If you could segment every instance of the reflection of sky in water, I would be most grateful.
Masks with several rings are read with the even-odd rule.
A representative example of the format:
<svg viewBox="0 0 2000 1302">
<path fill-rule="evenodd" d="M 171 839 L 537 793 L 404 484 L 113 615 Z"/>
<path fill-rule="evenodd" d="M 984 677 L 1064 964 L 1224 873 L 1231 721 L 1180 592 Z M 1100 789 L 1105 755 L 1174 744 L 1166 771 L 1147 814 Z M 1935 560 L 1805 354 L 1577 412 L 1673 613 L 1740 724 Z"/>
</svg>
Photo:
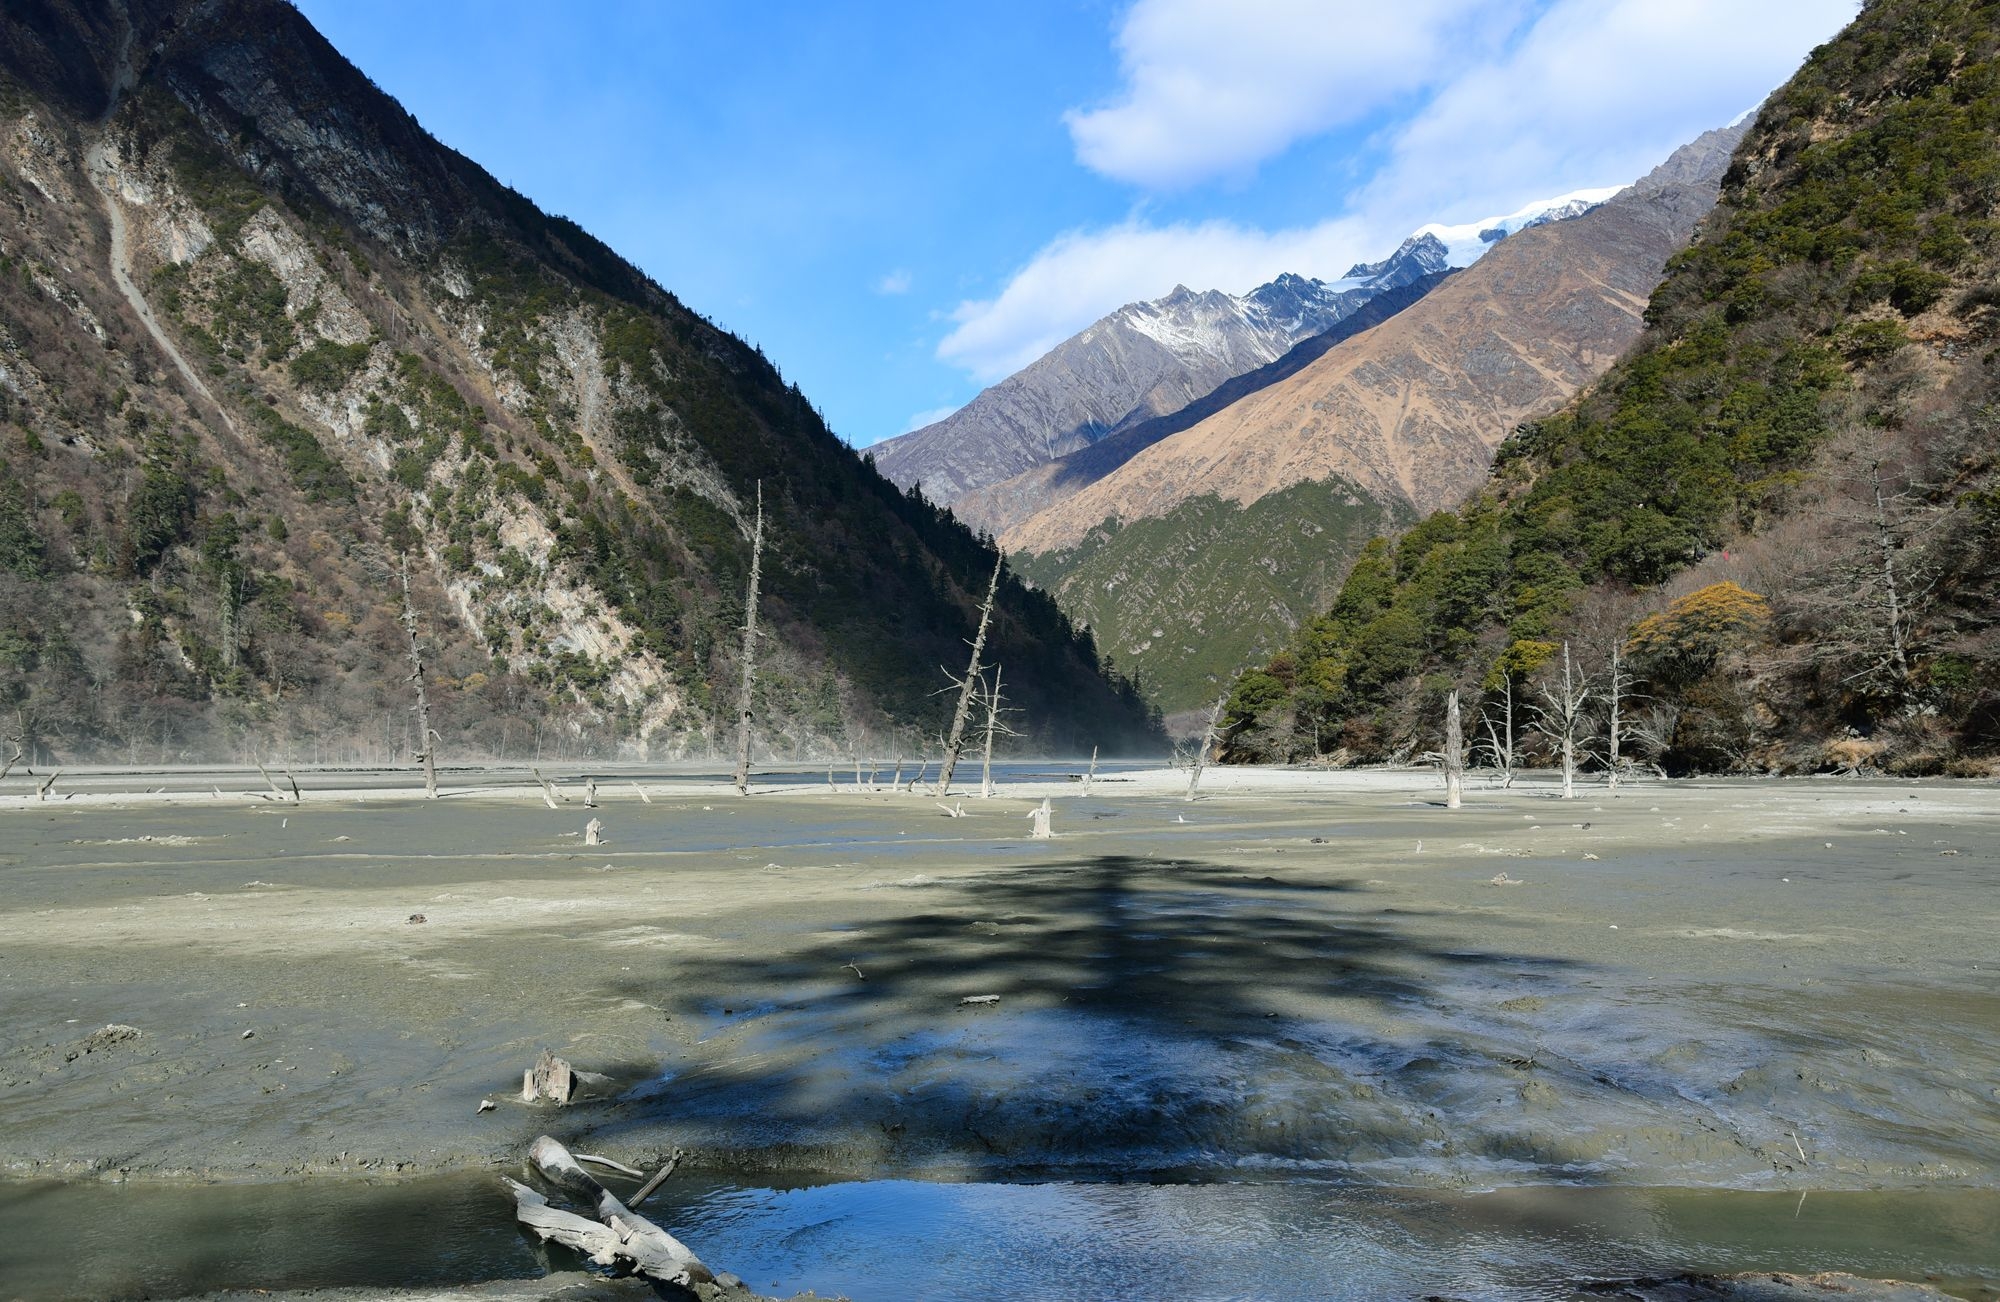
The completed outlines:
<svg viewBox="0 0 2000 1302">
<path fill-rule="evenodd" d="M 773 1190 L 719 1190 L 675 1211 L 675 1232 L 758 1288 L 848 1295 L 857 1302 L 920 1298 L 936 1302 L 991 1298 L 1307 1299 L 1405 1297 L 1441 1292 L 1464 1298 L 1568 1298 L 1579 1281 L 1679 1270 L 1844 1269 L 1865 1275 L 1970 1277 L 2000 1271 L 2000 1197 L 1984 1193 L 1924 1197 L 1815 1193 L 1802 1206 L 1787 1194 L 1685 1193 L 1606 1189 L 1541 1189 L 1459 1197 L 1411 1195 L 1318 1185 L 965 1185 L 891 1181 Z"/>
<path fill-rule="evenodd" d="M 1069 1299 L 1371 1299 L 1432 1296 L 1503 1301 L 1572 1298 L 1576 1282 L 1695 1270 L 1834 1270 L 1906 1279 L 1934 1276 L 1969 1297 L 2000 1283 L 2000 1192 L 1950 1189 L 1869 1193 L 1686 1191 L 1567 1187 L 1519 1188 L 1469 1196 L 1299 1182 L 1191 1185 L 856 1182 L 771 1191 L 684 1177 L 669 1181 L 645 1210 L 714 1265 L 780 1296 L 809 1288 L 861 1302 L 1065 1302 Z M 252 1185 L 0 1184 L 0 1214 L 13 1232 L 0 1238 L 0 1291 L 57 1302 L 186 1295 L 222 1288 L 288 1288 L 451 1283 L 537 1273 L 537 1252 L 512 1223 L 510 1200 L 488 1173 L 387 1182 L 328 1180 Z M 575 1261 L 556 1251 L 549 1264 L 570 1269 Z"/>
</svg>

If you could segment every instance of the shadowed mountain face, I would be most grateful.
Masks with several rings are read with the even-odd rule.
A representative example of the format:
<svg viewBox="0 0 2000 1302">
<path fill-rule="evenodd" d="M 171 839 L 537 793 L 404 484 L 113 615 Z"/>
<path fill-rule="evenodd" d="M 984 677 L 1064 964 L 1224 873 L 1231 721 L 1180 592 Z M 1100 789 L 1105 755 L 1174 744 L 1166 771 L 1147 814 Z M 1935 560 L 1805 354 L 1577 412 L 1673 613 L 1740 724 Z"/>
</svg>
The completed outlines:
<svg viewBox="0 0 2000 1302">
<path fill-rule="evenodd" d="M 1053 504 L 1001 532 L 1002 542 L 1128 670 L 1137 670 L 1168 711 L 1190 708 L 1213 696 L 1237 665 L 1221 657 L 1273 643 L 1330 596 L 1359 546 L 1381 522 L 1456 501 L 1485 479 L 1494 448 L 1523 421 L 1552 410 L 1605 370 L 1638 335 L 1645 304 L 1666 263 L 1709 210 L 1741 129 L 1707 133 L 1642 182 L 1581 216 L 1520 230 L 1413 304 L 1190 426 L 1134 451 L 1101 478 L 1062 492 L 1062 468 L 1017 480 L 996 515 L 1039 494 Z M 1263 502 L 1305 485 L 1322 485 L 1348 506 L 1334 534 L 1315 518 L 1299 570 L 1270 559 L 1306 522 Z M 1207 537 L 1226 547 L 1234 561 L 1214 587 L 1184 593 L 1172 580 Z M 1213 639 L 1179 634 L 1216 618 L 1240 635 L 1226 651 Z M 1275 604 L 1237 599 L 1251 584 L 1283 595 Z"/>
<path fill-rule="evenodd" d="M 1164 298 L 1125 306 L 1060 345 L 942 421 L 873 446 L 871 453 L 882 473 L 898 484 L 921 485 L 927 496 L 947 503 L 1127 429 L 1180 410 L 1234 377 L 1275 362 L 1297 344 L 1338 325 L 1376 298 L 1446 270 L 1448 250 L 1435 236 L 1415 236 L 1383 262 L 1354 268 L 1340 281 L 1328 282 L 1287 274 L 1240 297 L 1217 290 L 1197 292 L 1180 286 Z"/>
<path fill-rule="evenodd" d="M 408 755 L 414 747 L 399 573 L 406 558 L 437 725 L 448 750 L 684 753 L 709 746 L 732 697 L 751 505 L 760 484 L 768 522 L 759 747 L 848 746 L 863 736 L 935 730 L 939 664 L 960 660 L 994 554 L 939 510 L 891 486 L 830 434 L 809 402 L 762 354 L 699 317 L 574 223 L 547 215 L 429 135 L 279 0 L 134 0 L 115 6 L 27 0 L 0 10 L 0 585 L 0 698 L 25 749 L 43 753 Z M 1045 596 L 1004 583 L 993 653 L 1043 745 L 1134 744 L 1151 736 L 1137 699 L 1099 674 L 1093 650 Z"/>
</svg>

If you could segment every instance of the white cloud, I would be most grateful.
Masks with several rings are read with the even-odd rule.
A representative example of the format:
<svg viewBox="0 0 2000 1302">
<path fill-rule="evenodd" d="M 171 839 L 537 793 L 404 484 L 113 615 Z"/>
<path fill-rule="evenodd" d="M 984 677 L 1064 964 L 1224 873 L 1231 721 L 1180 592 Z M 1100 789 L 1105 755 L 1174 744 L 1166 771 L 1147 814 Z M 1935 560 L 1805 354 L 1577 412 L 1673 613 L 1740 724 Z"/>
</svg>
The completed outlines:
<svg viewBox="0 0 2000 1302">
<path fill-rule="evenodd" d="M 1153 188 L 1172 188 L 1223 175 L 1242 174 L 1301 138 L 1363 118 L 1386 104 L 1443 76 L 1468 48 L 1476 50 L 1514 20 L 1522 0 L 1403 0 L 1396 4 L 1317 0 L 1138 0 L 1124 17 L 1117 39 L 1125 87 L 1110 104 L 1065 115 L 1081 163 L 1103 174 Z"/>
<path fill-rule="evenodd" d="M 1564 186 L 1633 180 L 1700 131 L 1727 124 L 1788 78 L 1812 47 L 1830 37 L 1856 13 L 1858 0 L 1764 0 L 1749 6 L 1737 0 L 1557 0 L 1503 56 L 1483 62 L 1441 88 L 1396 135 L 1389 163 L 1364 191 L 1362 206 L 1385 217 L 1464 206 L 1501 206 Z"/>
<path fill-rule="evenodd" d="M 1046 244 L 991 298 L 960 303 L 936 355 L 986 384 L 1011 373 L 1119 305 L 1164 294 L 1177 284 L 1242 292 L 1284 270 L 1331 278 L 1356 261 L 1381 257 L 1421 224 L 1479 219 L 1578 188 L 1630 182 L 1701 131 L 1727 123 L 1784 81 L 1813 46 L 1831 37 L 1857 10 L 1856 0 L 1615 0 L 1556 0 L 1506 41 L 1476 23 L 1463 45 L 1479 48 L 1402 120 L 1384 130 L 1385 163 L 1347 196 L 1341 215 L 1300 229 L 1268 230 L 1224 220 L 1157 226 L 1137 217 L 1108 228 L 1066 232 Z M 1135 177 L 1197 176 L 1223 156 L 1222 135 L 1190 127 L 1182 141 L 1189 164 L 1173 165 L 1175 112 L 1194 112 L 1204 78 L 1246 59 L 1251 38 L 1229 35 L 1227 15 L 1242 12 L 1235 0 L 1139 0 L 1120 38 L 1132 87 L 1124 104 L 1073 118 L 1080 154 L 1089 165 Z M 1275 109 L 1260 134 L 1238 113 L 1234 167 L 1252 163 L 1304 133 L 1325 127 L 1317 118 Z M 1284 84 L 1291 62 L 1273 67 L 1269 82 L 1284 94 L 1320 95 L 1349 75 L 1338 61 L 1311 87 Z M 1290 7 L 1272 2 L 1259 6 L 1280 37 L 1317 41 Z M 1229 50 L 1203 65 L 1195 34 L 1204 29 Z M 1132 35 L 1140 23 L 1166 24 L 1179 45 L 1158 34 Z M 1412 1 L 1420 25 L 1446 8 Z M 1178 70 L 1167 56 L 1176 49 L 1190 66 Z M 1319 24 L 1337 29 L 1353 15 Z M 1252 101 L 1224 97 L 1225 108 Z"/>
<path fill-rule="evenodd" d="M 913 284 L 913 275 L 908 269 L 897 268 L 884 275 L 874 286 L 875 292 L 880 295 L 891 296 L 902 295 L 909 292 Z"/>
<path fill-rule="evenodd" d="M 1067 232 L 1046 246 L 991 300 L 963 302 L 951 315 L 957 324 L 938 347 L 939 358 L 969 371 L 980 383 L 990 383 L 1016 371 L 1091 322 L 1124 303 L 1158 297 L 1177 284 L 1242 291 L 1288 270 L 1350 266 L 1352 252 L 1363 247 L 1360 230 L 1353 222 L 1337 220 L 1295 230 L 1268 232 L 1221 221 L 1193 225 L 1151 226 L 1135 219 L 1107 230 Z"/>
<path fill-rule="evenodd" d="M 946 406 L 914 413 L 904 424 L 898 434 L 906 434 L 941 420 L 953 414 L 959 408 L 952 406 Z"/>
</svg>

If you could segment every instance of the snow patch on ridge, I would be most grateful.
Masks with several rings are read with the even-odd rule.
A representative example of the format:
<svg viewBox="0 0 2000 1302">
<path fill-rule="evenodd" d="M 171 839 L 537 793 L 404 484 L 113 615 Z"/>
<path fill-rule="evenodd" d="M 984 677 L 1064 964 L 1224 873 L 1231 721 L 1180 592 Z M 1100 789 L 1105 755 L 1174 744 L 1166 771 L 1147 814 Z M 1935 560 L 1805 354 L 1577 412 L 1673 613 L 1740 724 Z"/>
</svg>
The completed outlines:
<svg viewBox="0 0 2000 1302">
<path fill-rule="evenodd" d="M 1462 224 L 1431 223 L 1419 229 L 1412 238 L 1431 235 L 1446 246 L 1449 266 L 1462 268 L 1472 264 L 1500 238 L 1530 227 L 1579 216 L 1611 198 L 1624 186 L 1579 189 L 1551 199 L 1538 200 L 1511 213 Z"/>
</svg>

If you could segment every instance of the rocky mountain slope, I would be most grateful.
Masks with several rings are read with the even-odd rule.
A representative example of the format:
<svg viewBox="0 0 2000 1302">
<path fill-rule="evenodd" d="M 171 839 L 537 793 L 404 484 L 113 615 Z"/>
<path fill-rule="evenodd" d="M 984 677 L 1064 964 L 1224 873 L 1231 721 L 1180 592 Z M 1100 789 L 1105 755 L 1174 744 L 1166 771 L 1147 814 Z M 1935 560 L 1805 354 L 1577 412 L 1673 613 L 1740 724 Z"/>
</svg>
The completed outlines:
<svg viewBox="0 0 2000 1302">
<path fill-rule="evenodd" d="M 768 517 L 759 752 L 911 748 L 937 729 L 939 665 L 959 661 L 994 554 L 945 514 L 887 483 L 831 435 L 809 403 L 759 352 L 711 326 L 571 222 L 547 215 L 429 136 L 280 0 L 49 0 L 0 12 L 0 728 L 31 752 L 145 758 L 280 752 L 298 759 L 407 756 L 415 746 L 402 592 L 405 563 L 445 753 L 695 753 L 728 712 L 751 504 L 760 483 Z M 1136 695 L 1099 673 L 1094 650 L 1043 594 L 1005 583 L 994 651 L 1039 746 L 1144 745 L 1152 734 Z"/>
<path fill-rule="evenodd" d="M 1336 325 L 1301 342 L 1277 360 L 1223 382 L 1207 394 L 1166 415 L 1126 426 L 1091 444 L 1001 482 L 965 493 L 950 504 L 956 516 L 978 531 L 996 537 L 1107 476 L 1147 447 L 1194 425 L 1238 401 L 1303 369 L 1337 344 L 1374 327 L 1427 294 L 1455 269 L 1448 267 L 1402 286 L 1381 292 Z"/>
<path fill-rule="evenodd" d="M 1335 283 L 1286 274 L 1241 296 L 1180 286 L 1161 299 L 1126 305 L 1066 341 L 943 420 L 874 445 L 869 451 L 884 476 L 944 503 L 1095 442 L 1116 430 L 1177 410 L 1230 378 L 1274 361 L 1300 341 L 1333 326 L 1376 296 L 1443 269 L 1447 248 L 1435 239 L 1411 240 L 1392 258 Z"/>
<path fill-rule="evenodd" d="M 1707 133 L 1618 197 L 1571 219 L 1521 229 L 1414 304 L 1199 422 L 1136 452 L 1111 472 L 1002 532 L 1001 543 L 1131 670 L 1137 670 L 1167 710 L 1190 708 L 1235 670 L 1226 657 L 1280 640 L 1297 621 L 1324 605 L 1361 542 L 1389 521 L 1455 501 L 1484 478 L 1495 446 L 1524 419 L 1550 411 L 1603 371 L 1638 335 L 1647 294 L 1710 205 L 1741 128 Z M 1327 485 L 1350 528 L 1321 534 L 1293 569 L 1267 555 L 1295 522 L 1278 505 L 1250 508 L 1302 483 Z M 1225 574 L 1208 591 L 1182 591 L 1186 557 L 1211 535 L 1223 540 L 1240 576 L 1276 597 L 1245 604 Z M 1219 618 L 1232 637 L 1199 636 L 1194 617 Z"/>
<path fill-rule="evenodd" d="M 1470 719 L 1525 722 L 1564 658 L 1591 691 L 1579 741 L 1585 751 L 1684 770 L 1885 768 L 1899 773 L 1987 772 L 2000 743 L 2000 608 L 2000 227 L 1992 218 L 2000 170 L 2000 5 L 1959 0 L 1875 0 L 1767 103 L 1735 156 L 1715 212 L 1648 301 L 1645 332 L 1626 358 L 1580 399 L 1504 443 L 1491 482 L 1463 503 L 1369 546 L 1336 600 L 1235 691 L 1232 750 L 1241 757 L 1404 754 L 1438 745 L 1444 686 L 1463 689 Z M 1553 742 L 1529 734 L 1529 748 L 1546 758 Z"/>
<path fill-rule="evenodd" d="M 1355 265 L 1339 280 L 1328 282 L 1287 274 L 1240 297 L 1214 290 L 1196 292 L 1180 286 L 1164 299 L 1125 305 L 940 421 L 869 449 L 886 476 L 957 508 L 967 495 L 1135 426 L 1174 414 L 1231 380 L 1278 361 L 1300 343 L 1340 325 L 1373 301 L 1476 261 L 1491 245 L 1518 231 L 1581 215 L 1614 192 L 1594 189 L 1532 203 L 1513 213 L 1457 225 L 1427 224 L 1382 261 Z"/>
</svg>

